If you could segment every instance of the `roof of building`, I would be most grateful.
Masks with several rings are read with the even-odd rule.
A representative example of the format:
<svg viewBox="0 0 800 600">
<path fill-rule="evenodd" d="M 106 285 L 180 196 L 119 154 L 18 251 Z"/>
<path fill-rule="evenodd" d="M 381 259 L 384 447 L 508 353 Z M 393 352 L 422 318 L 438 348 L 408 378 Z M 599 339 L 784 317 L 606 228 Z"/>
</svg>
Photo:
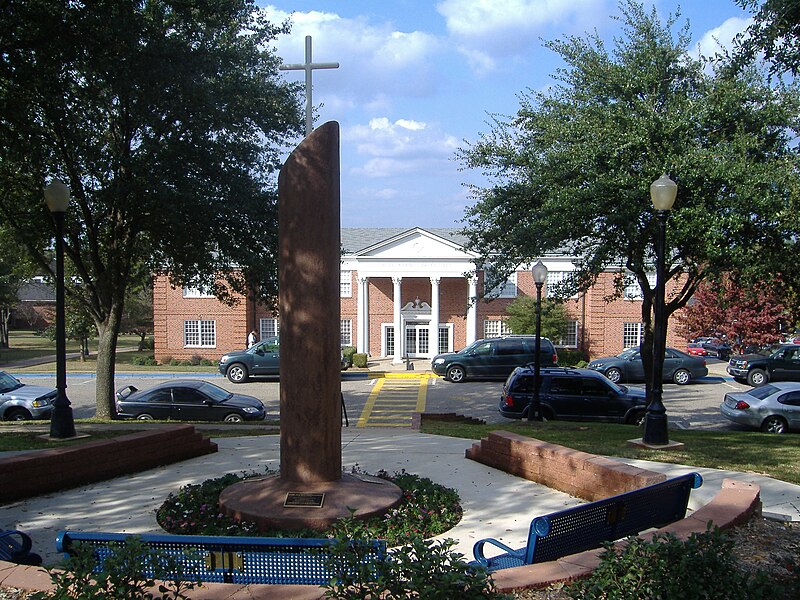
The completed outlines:
<svg viewBox="0 0 800 600">
<path fill-rule="evenodd" d="M 419 230 L 424 231 L 462 246 L 466 244 L 467 238 L 459 228 L 341 228 L 341 244 L 345 253 L 354 253 L 377 244 L 388 239 L 398 236 L 404 233 Z"/>
<path fill-rule="evenodd" d="M 42 281 L 29 281 L 21 285 L 18 291 L 17 296 L 18 300 L 24 302 L 55 302 L 55 290 L 52 284 Z"/>
</svg>

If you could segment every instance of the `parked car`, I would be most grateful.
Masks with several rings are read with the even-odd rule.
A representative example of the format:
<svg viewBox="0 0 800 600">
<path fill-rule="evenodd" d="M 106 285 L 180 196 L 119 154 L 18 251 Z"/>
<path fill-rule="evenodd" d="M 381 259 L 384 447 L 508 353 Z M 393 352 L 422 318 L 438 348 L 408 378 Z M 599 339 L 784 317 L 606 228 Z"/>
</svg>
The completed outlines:
<svg viewBox="0 0 800 600">
<path fill-rule="evenodd" d="M 746 392 L 734 392 L 726 393 L 720 409 L 724 416 L 734 422 L 750 427 L 757 428 L 766 433 L 774 433 L 781 434 L 793 429 L 800 429 L 800 382 L 775 382 L 751 389 Z"/>
<path fill-rule="evenodd" d="M 471 378 L 492 378 L 505 379 L 514 368 L 536 361 L 535 349 L 536 337 L 525 335 L 508 335 L 502 337 L 477 340 L 459 352 L 436 355 L 432 360 L 431 368 L 433 372 L 454 383 L 459 383 Z M 558 359 L 556 349 L 548 338 L 540 338 L 540 366 L 555 366 Z"/>
<path fill-rule="evenodd" d="M 760 386 L 772 381 L 800 381 L 800 345 L 793 344 L 776 344 L 768 348 L 757 351 L 759 352 L 732 356 L 729 361 L 727 371 L 736 381 L 754 386 Z"/>
<path fill-rule="evenodd" d="M 53 409 L 52 402 L 56 399 L 57 389 L 24 384 L 5 371 L 0 371 L 0 420 L 7 421 L 19 421 L 35 419 L 49 419 Z"/>
<path fill-rule="evenodd" d="M 707 356 L 708 354 L 707 350 L 703 346 L 701 343 L 693 342 L 687 343 L 687 353 L 693 356 Z"/>
<path fill-rule="evenodd" d="M 731 346 L 727 343 L 717 338 L 706 338 L 700 343 L 710 356 L 715 356 L 721 360 L 727 361 L 730 357 L 731 353 Z"/>
<path fill-rule="evenodd" d="M 616 356 L 599 358 L 592 361 L 586 366 L 603 374 L 613 382 L 643 382 L 645 378 L 644 369 L 639 346 L 625 350 Z M 708 372 L 705 359 L 693 356 L 673 348 L 666 348 L 663 369 L 663 381 L 671 381 L 680 385 L 688 384 L 692 380 L 706 376 Z"/>
<path fill-rule="evenodd" d="M 134 385 L 125 386 L 117 390 L 115 396 L 116 409 L 119 417 L 143 420 L 218 421 L 235 422 L 263 420 L 266 414 L 264 404 L 254 396 L 232 393 L 207 381 L 186 379 L 164 382 L 146 390 L 138 390 Z"/>
<path fill-rule="evenodd" d="M 617 385 L 596 371 L 578 368 L 547 367 L 540 370 L 541 383 L 539 397 L 542 415 L 545 419 L 557 419 L 591 421 L 610 421 L 634 424 L 642 424 L 646 411 L 646 402 L 644 390 Z M 519 367 L 511 373 L 504 384 L 499 409 L 501 415 L 508 418 L 527 418 L 534 389 L 534 369 L 530 367 Z"/>
<path fill-rule="evenodd" d="M 235 351 L 224 354 L 220 359 L 218 363 L 219 372 L 227 377 L 232 383 L 244 383 L 252 376 L 278 376 L 280 360 L 280 340 L 278 336 L 269 337 L 245 350 Z M 345 370 L 352 366 L 340 349 L 340 369 Z"/>
</svg>

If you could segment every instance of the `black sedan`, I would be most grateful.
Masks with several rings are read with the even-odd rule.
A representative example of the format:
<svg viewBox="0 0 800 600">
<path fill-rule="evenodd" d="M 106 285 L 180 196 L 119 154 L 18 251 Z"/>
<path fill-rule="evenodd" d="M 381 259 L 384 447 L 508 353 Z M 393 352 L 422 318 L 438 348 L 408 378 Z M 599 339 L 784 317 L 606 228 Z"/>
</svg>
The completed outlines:
<svg viewBox="0 0 800 600">
<path fill-rule="evenodd" d="M 639 348 L 629 348 L 616 356 L 600 358 L 591 361 L 587 367 L 603 374 L 613 382 L 643 382 L 645 378 L 643 364 Z M 680 385 L 687 384 L 692 380 L 706 376 L 708 372 L 705 359 L 693 356 L 673 348 L 666 348 L 663 370 L 663 379 Z"/>
<path fill-rule="evenodd" d="M 146 420 L 212 421 L 238 422 L 265 419 L 265 406 L 260 400 L 252 396 L 232 393 L 211 383 L 200 380 L 175 380 L 162 383 L 146 390 L 139 390 L 133 386 L 121 387 L 116 393 L 116 410 L 119 417 Z"/>
</svg>

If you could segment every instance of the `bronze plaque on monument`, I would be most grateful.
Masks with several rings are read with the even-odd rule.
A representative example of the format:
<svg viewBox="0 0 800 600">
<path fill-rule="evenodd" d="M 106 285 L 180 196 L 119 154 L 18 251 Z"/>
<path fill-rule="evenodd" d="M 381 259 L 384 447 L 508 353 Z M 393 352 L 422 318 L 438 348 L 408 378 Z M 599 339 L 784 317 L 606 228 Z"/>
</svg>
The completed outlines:
<svg viewBox="0 0 800 600">
<path fill-rule="evenodd" d="M 325 494 L 323 493 L 314 493 L 288 492 L 284 503 L 284 507 L 322 508 Z"/>
</svg>

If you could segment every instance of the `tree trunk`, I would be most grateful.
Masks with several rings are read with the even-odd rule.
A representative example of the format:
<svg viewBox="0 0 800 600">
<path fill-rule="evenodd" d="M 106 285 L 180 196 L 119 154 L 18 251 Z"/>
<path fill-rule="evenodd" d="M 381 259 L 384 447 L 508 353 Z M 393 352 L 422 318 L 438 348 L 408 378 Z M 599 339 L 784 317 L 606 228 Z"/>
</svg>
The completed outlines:
<svg viewBox="0 0 800 600">
<path fill-rule="evenodd" d="M 9 349 L 9 333 L 8 324 L 10 320 L 11 310 L 9 307 L 0 308 L 0 348 Z"/>
<path fill-rule="evenodd" d="M 98 324 L 99 337 L 98 342 L 96 385 L 96 417 L 102 419 L 111 419 L 116 418 L 116 413 L 114 399 L 114 381 L 117 340 L 121 324 L 122 310 L 123 306 L 121 302 L 114 303 L 108 317 L 104 323 Z"/>
</svg>

